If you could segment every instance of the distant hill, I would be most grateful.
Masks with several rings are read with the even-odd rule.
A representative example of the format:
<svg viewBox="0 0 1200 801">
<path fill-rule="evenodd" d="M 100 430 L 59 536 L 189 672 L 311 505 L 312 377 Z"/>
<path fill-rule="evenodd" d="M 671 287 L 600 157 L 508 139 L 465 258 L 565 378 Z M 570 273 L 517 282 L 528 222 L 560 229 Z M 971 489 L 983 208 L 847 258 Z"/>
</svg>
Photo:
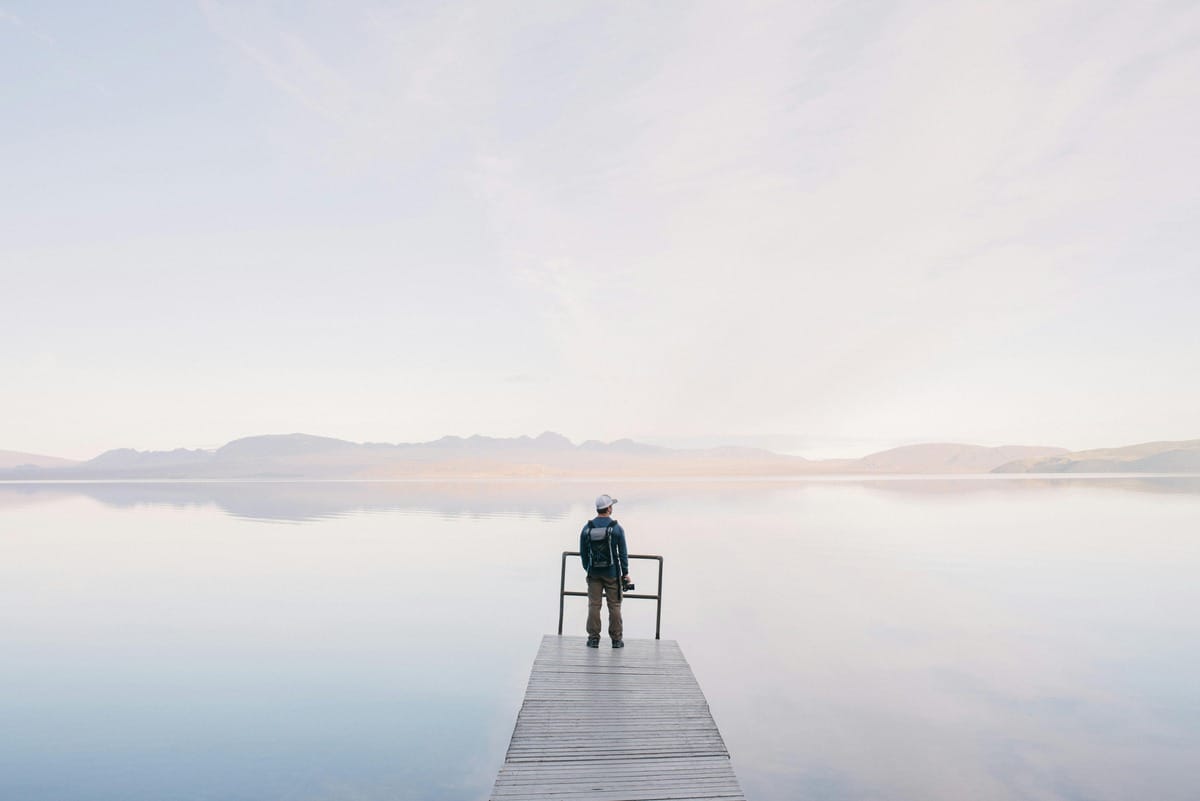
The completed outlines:
<svg viewBox="0 0 1200 801">
<path fill-rule="evenodd" d="M 295 433 L 283 435 L 263 435 L 247 437 L 232 441 L 212 452 L 211 457 L 215 462 L 235 462 L 241 460 L 273 460 L 333 453 L 364 447 L 355 443 L 338 439 Z"/>
<path fill-rule="evenodd" d="M 80 464 L 76 460 L 12 451 L 0 450 L 0 469 L 35 469 L 68 467 Z"/>
<path fill-rule="evenodd" d="M 848 474 L 903 474 L 926 475 L 1032 472 L 1200 472 L 1200 441 L 1153 443 L 1122 448 L 1071 453 L 1061 448 L 1038 446 L 989 447 L 957 443 L 925 443 L 894 448 L 857 459 L 811 460 L 754 448 L 673 449 L 623 439 L 611 442 L 587 441 L 577 445 L 559 433 L 547 432 L 535 437 L 449 436 L 423 443 L 361 443 L 300 433 L 251 436 L 234 440 L 214 450 L 177 449 L 164 451 L 111 450 L 83 463 L 19 454 L 0 463 L 0 478 L 95 479 L 365 479 L 422 478 L 449 480 L 472 478 L 657 477 L 777 477 Z"/>
<path fill-rule="evenodd" d="M 1085 473 L 1108 472 L 1137 473 L 1200 473 L 1200 440 L 1182 441 L 1159 441 L 1121 447 L 1080 451 L 1039 458 L 1022 458 L 999 466 L 992 472 L 1003 473 Z"/>
<path fill-rule="evenodd" d="M 51 475 L 56 478 L 155 478 L 306 479 L 428 477 L 433 478 L 552 477 L 615 475 L 676 476 L 741 476 L 788 475 L 804 470 L 808 460 L 751 448 L 716 448 L 704 450 L 675 450 L 624 439 L 612 442 L 588 441 L 577 445 L 558 433 L 547 432 L 535 437 L 496 438 L 477 435 L 468 437 L 449 436 L 423 443 L 361 443 L 300 433 L 252 436 L 235 440 L 215 450 L 140 451 L 126 448 L 110 450 L 84 463 L 64 464 Z"/>
<path fill-rule="evenodd" d="M 857 460 L 845 460 L 848 472 L 886 473 L 985 473 L 1014 460 L 1046 458 L 1067 453 L 1065 448 L 1034 446 L 1009 446 L 991 447 L 954 443 L 926 443 L 899 447 L 866 456 Z"/>
<path fill-rule="evenodd" d="M 204 450 L 190 450 L 181 448 L 168 451 L 140 451 L 133 449 L 124 448 L 107 451 L 92 459 L 79 465 L 79 469 L 91 471 L 152 471 L 160 468 L 191 464 L 195 465 L 206 464 L 211 461 L 212 453 Z"/>
<path fill-rule="evenodd" d="M 680 451 L 626 440 L 612 442 L 588 441 L 578 445 L 552 431 L 534 437 L 496 438 L 477 435 L 469 437 L 449 436 L 425 443 L 361 443 L 300 433 L 252 436 L 235 440 L 215 450 L 176 449 L 167 451 L 110 450 L 86 462 L 68 465 L 53 473 L 56 478 L 317 478 L 397 478 L 420 477 L 464 478 L 487 477 L 547 477 L 631 474 L 655 476 L 788 474 L 807 460 L 754 449 L 718 448 L 707 450 Z"/>
</svg>

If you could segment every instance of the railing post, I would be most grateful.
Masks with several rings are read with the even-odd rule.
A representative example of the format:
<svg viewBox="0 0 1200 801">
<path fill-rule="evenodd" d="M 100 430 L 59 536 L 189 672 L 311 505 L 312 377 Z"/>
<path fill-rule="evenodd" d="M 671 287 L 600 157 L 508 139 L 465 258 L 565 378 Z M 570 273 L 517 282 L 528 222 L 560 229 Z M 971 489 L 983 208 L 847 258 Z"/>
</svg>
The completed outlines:
<svg viewBox="0 0 1200 801">
<path fill-rule="evenodd" d="M 557 631 L 558 637 L 562 635 L 564 612 L 565 590 L 565 575 L 566 563 L 568 552 L 563 552 L 561 562 L 560 579 L 559 612 L 558 627 Z"/>
<path fill-rule="evenodd" d="M 656 615 L 656 629 L 655 640 L 660 639 L 661 623 L 661 612 L 663 592 L 662 582 L 663 572 L 663 560 L 661 556 L 658 559 L 658 580 L 656 606 L 657 606 Z"/>
</svg>

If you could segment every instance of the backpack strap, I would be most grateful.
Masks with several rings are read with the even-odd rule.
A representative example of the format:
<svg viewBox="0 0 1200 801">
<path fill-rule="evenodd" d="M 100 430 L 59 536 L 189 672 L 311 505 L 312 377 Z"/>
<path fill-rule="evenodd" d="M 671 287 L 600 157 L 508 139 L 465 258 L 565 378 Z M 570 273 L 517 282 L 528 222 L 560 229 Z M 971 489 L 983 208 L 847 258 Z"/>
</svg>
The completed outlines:
<svg viewBox="0 0 1200 801">
<path fill-rule="evenodd" d="M 581 549 L 581 553 L 585 561 L 585 569 L 590 571 L 591 565 L 591 549 L 590 545 L 591 537 L 590 537 L 593 526 L 592 521 L 589 519 L 586 523 L 583 530 L 583 541 L 584 545 Z"/>
</svg>

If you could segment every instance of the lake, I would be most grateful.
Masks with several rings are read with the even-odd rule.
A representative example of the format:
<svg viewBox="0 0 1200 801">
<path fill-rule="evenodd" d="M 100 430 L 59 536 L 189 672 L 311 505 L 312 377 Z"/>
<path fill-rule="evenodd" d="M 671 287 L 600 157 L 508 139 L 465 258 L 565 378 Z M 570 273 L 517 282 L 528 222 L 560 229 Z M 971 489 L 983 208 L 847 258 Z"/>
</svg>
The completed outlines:
<svg viewBox="0 0 1200 801">
<path fill-rule="evenodd" d="M 748 797 L 754 801 L 831 800 L 1197 799 L 1200 785 L 1200 478 L 1099 477 L 640 482 L 0 483 L 0 800 L 25 801 L 485 799 L 501 762 L 540 638 L 557 626 L 560 553 L 574 548 L 594 495 L 611 492 L 633 552 L 665 556 L 663 637 L 678 640 L 710 702 Z M 626 601 L 626 638 L 654 636 L 654 602 Z M 583 633 L 584 600 L 567 599 L 566 632 Z M 651 563 L 633 563 L 639 591 L 654 591 Z M 582 589 L 582 571 L 573 560 L 567 576 Z"/>
</svg>

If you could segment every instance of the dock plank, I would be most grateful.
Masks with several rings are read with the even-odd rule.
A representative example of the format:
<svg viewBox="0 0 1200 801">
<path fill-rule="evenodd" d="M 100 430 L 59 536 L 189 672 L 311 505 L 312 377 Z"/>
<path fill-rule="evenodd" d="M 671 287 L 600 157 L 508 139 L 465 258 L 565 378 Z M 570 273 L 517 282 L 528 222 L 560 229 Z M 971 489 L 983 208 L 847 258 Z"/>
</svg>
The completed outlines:
<svg viewBox="0 0 1200 801">
<path fill-rule="evenodd" d="M 669 640 L 627 640 L 625 649 L 611 649 L 606 640 L 599 649 L 585 648 L 585 637 L 547 635 L 541 644 L 505 759 L 490 796 L 493 801 L 715 801 L 745 801 L 725 745 L 701 689 L 677 643 Z"/>
</svg>

